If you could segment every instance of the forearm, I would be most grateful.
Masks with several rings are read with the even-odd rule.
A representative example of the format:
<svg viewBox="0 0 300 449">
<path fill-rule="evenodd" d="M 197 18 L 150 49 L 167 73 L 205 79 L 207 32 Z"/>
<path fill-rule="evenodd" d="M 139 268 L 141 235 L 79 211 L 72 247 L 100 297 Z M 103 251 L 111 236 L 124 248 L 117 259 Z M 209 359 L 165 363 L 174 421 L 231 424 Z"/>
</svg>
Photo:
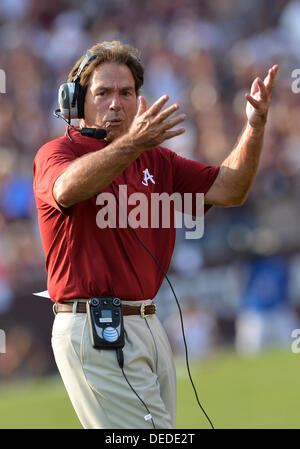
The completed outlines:
<svg viewBox="0 0 300 449">
<path fill-rule="evenodd" d="M 56 201 L 63 207 L 69 207 L 78 202 L 86 200 L 101 191 L 108 185 L 129 165 L 142 153 L 134 147 L 127 135 L 124 135 L 101 150 L 89 153 L 73 161 L 56 181 L 53 188 L 53 194 Z"/>
<path fill-rule="evenodd" d="M 264 126 L 253 128 L 248 122 L 242 133 L 236 146 L 221 165 L 220 172 L 220 179 L 226 191 L 230 193 L 230 201 L 233 205 L 243 203 L 245 200 L 253 182 L 258 168 L 260 156 L 263 144 L 264 130 Z"/>
</svg>

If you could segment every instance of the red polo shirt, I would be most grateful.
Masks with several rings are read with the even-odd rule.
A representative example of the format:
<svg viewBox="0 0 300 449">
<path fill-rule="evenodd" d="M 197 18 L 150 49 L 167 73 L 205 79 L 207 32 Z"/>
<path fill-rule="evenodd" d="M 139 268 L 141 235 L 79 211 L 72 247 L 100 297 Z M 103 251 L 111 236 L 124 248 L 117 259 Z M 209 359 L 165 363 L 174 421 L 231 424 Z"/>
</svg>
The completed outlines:
<svg viewBox="0 0 300 449">
<path fill-rule="evenodd" d="M 66 135 L 49 142 L 40 148 L 35 157 L 34 164 L 34 192 L 42 242 L 46 259 L 46 270 L 48 278 L 48 289 L 51 299 L 56 302 L 74 298 L 87 298 L 106 295 L 118 297 L 125 300 L 143 300 L 155 297 L 164 277 L 162 272 L 149 254 L 137 239 L 131 228 L 119 224 L 119 206 L 115 201 L 116 227 L 99 228 L 100 220 L 109 216 L 101 213 L 102 208 L 107 206 L 108 202 L 101 204 L 101 193 L 110 193 L 113 200 L 112 189 L 110 185 L 96 195 L 67 209 L 61 209 L 53 198 L 52 190 L 55 180 L 73 160 L 87 153 L 99 150 L 105 146 L 105 142 L 83 136 L 78 132 L 70 130 L 72 141 Z M 220 167 L 213 167 L 180 157 L 175 153 L 163 147 L 157 147 L 144 153 L 124 170 L 113 182 L 115 192 L 119 195 L 119 189 L 126 189 L 128 197 L 135 192 L 141 192 L 150 200 L 150 194 L 166 192 L 170 195 L 174 192 L 185 193 L 206 193 L 216 178 Z M 176 231 L 173 225 L 172 215 L 170 228 L 139 227 L 135 231 L 167 273 L 174 247 Z M 127 216 L 137 205 L 127 205 Z M 151 208 L 149 200 L 149 218 L 151 215 Z"/>
</svg>

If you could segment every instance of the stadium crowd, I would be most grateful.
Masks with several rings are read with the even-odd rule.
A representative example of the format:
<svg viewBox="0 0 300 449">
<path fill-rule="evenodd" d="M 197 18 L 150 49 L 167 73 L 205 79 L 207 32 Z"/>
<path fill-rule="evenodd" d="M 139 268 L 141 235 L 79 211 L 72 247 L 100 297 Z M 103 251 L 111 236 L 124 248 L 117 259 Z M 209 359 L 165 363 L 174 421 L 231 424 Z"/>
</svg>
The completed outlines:
<svg viewBox="0 0 300 449">
<path fill-rule="evenodd" d="M 265 341 L 289 345 L 292 328 L 299 327 L 300 281 L 300 205 L 298 200 L 300 192 L 300 97 L 292 89 L 292 71 L 300 66 L 300 1 L 268 0 L 129 0 L 55 0 L 2 0 L 0 7 L 0 67 L 5 73 L 5 85 L 0 94 L 0 325 L 6 334 L 6 354 L 0 354 L 0 379 L 10 380 L 20 376 L 45 374 L 55 369 L 50 342 L 52 311 L 50 300 L 34 297 L 31 293 L 46 289 L 45 263 L 41 245 L 32 190 L 32 161 L 40 145 L 64 133 L 65 125 L 51 114 L 57 106 L 57 91 L 73 64 L 85 50 L 96 42 L 119 39 L 141 49 L 146 72 L 143 92 L 149 104 L 165 92 L 188 116 L 186 134 L 168 142 L 167 146 L 182 155 L 216 166 L 222 161 L 235 143 L 245 122 L 245 94 L 256 76 L 264 77 L 269 67 L 277 62 L 279 69 L 264 141 L 264 149 L 256 181 L 245 204 L 238 208 L 213 208 L 206 217 L 204 236 L 199 240 L 185 240 L 183 230 L 178 230 L 178 239 L 169 275 L 184 311 L 186 334 L 191 353 L 195 357 L 207 356 L 213 348 L 235 345 L 237 351 L 255 353 L 261 349 Z M 176 340 L 180 323 L 174 299 L 168 286 L 165 282 L 157 298 L 161 316 L 169 333 L 175 353 L 182 354 L 182 340 Z M 263 334 L 270 324 L 268 335 Z"/>
</svg>

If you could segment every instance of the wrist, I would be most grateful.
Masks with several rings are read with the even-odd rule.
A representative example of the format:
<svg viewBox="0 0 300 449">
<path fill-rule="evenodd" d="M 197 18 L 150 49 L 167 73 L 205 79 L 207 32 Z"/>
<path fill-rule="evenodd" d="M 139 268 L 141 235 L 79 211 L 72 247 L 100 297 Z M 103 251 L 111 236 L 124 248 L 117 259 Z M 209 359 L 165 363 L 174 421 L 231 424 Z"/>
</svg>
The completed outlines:
<svg viewBox="0 0 300 449">
<path fill-rule="evenodd" d="M 266 120 L 258 124 L 251 124 L 248 120 L 246 127 L 248 132 L 252 134 L 258 135 L 262 135 L 263 134 L 265 130 Z"/>
<path fill-rule="evenodd" d="M 115 143 L 116 143 L 118 147 L 122 147 L 127 152 L 131 153 L 137 157 L 144 151 L 144 148 L 141 148 L 137 143 L 132 137 L 129 133 L 124 134 L 124 135 L 117 139 Z"/>
</svg>

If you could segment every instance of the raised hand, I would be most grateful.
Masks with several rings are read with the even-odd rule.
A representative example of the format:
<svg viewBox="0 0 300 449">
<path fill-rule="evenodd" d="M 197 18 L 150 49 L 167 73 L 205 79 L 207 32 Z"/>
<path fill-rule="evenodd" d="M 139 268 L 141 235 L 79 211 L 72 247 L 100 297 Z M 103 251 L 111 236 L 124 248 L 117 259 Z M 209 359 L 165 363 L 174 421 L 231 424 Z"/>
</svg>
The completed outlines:
<svg viewBox="0 0 300 449">
<path fill-rule="evenodd" d="M 166 94 L 157 100 L 151 107 L 147 109 L 146 101 L 144 97 L 139 97 L 139 105 L 138 110 L 129 130 L 129 135 L 132 139 L 132 143 L 143 150 L 149 149 L 161 144 L 165 140 L 179 135 L 185 133 L 185 128 L 172 129 L 187 118 L 185 114 L 181 114 L 175 117 L 173 115 L 179 108 L 179 104 L 173 104 L 162 111 L 162 108 L 169 98 Z"/>
<path fill-rule="evenodd" d="M 266 122 L 267 118 L 268 110 L 271 102 L 272 92 L 276 75 L 278 71 L 278 65 L 275 65 L 271 68 L 270 68 L 267 75 L 263 82 L 258 76 L 253 82 L 251 88 L 250 94 L 246 94 L 245 96 L 247 100 L 246 112 L 249 124 L 254 128 L 258 128 L 264 126 Z"/>
</svg>

